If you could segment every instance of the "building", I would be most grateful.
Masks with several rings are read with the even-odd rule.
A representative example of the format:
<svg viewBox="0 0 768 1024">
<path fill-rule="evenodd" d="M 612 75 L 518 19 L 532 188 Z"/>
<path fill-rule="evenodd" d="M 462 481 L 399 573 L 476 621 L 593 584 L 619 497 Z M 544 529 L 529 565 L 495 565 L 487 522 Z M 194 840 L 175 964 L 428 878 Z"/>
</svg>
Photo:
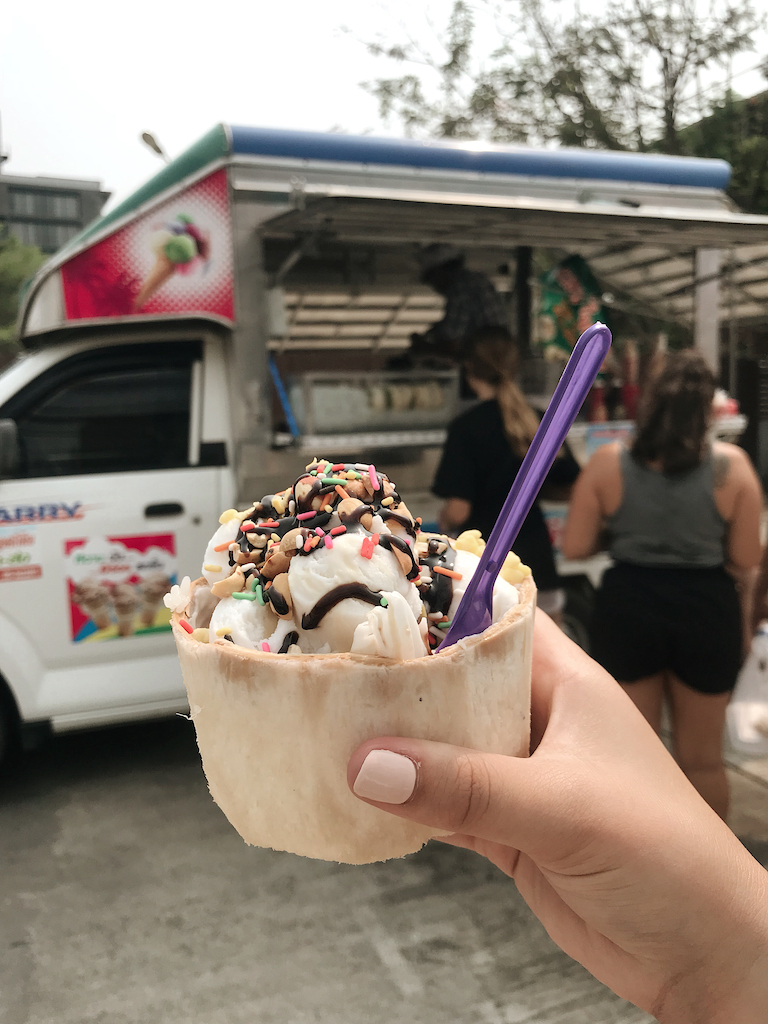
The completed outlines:
<svg viewBox="0 0 768 1024">
<path fill-rule="evenodd" d="M 37 246 L 45 253 L 53 253 L 98 216 L 111 193 L 102 191 L 100 182 L 62 178 L 28 177 L 0 174 L 0 230 L 5 228 L 24 243 Z"/>
</svg>

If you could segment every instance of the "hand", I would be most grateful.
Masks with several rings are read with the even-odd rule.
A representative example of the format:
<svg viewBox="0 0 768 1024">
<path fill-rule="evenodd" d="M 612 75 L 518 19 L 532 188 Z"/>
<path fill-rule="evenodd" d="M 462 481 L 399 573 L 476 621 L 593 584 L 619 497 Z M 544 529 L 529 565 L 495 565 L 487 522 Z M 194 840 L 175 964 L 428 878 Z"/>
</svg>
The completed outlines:
<svg viewBox="0 0 768 1024">
<path fill-rule="evenodd" d="M 386 737 L 369 740 L 356 751 L 349 764 L 349 783 L 361 798 L 389 812 L 453 833 L 446 841 L 481 853 L 514 879 L 523 897 L 557 944 L 615 992 L 668 1024 L 764 1024 L 768 1019 L 768 875 L 690 785 L 650 727 L 614 680 L 572 643 L 541 613 L 537 613 L 534 647 L 531 758 L 525 759 L 494 755 L 416 739 Z"/>
</svg>

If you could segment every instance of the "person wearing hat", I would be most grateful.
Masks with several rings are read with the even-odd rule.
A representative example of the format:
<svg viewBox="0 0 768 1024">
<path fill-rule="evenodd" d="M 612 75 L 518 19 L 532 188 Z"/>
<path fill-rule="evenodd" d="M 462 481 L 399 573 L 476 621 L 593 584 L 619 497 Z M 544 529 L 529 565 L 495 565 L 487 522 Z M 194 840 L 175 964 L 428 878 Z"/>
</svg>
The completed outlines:
<svg viewBox="0 0 768 1024">
<path fill-rule="evenodd" d="M 509 318 L 501 298 L 486 274 L 466 269 L 464 253 L 454 245 L 443 243 L 434 243 L 423 248 L 418 255 L 421 270 L 420 279 L 445 298 L 444 318 L 430 327 L 424 334 L 411 335 L 413 355 L 446 356 L 458 362 L 463 361 L 468 341 L 477 331 L 487 327 L 507 327 Z"/>
</svg>

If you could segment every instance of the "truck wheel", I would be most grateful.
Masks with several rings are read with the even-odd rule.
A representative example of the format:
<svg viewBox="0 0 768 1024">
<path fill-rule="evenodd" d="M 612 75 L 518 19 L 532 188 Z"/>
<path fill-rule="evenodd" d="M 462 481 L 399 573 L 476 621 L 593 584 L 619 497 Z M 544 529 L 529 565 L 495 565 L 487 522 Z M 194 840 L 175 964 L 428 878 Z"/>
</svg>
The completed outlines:
<svg viewBox="0 0 768 1024">
<path fill-rule="evenodd" d="M 0 677 L 0 770 L 6 767 L 20 751 L 20 740 L 19 717 L 15 702 L 4 681 Z"/>
</svg>

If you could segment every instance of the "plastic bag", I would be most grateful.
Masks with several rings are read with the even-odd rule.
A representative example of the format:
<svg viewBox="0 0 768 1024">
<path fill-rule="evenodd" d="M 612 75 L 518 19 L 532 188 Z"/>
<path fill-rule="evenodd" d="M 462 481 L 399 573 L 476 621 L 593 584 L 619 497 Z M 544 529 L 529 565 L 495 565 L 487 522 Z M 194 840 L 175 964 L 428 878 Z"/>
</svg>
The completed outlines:
<svg viewBox="0 0 768 1024">
<path fill-rule="evenodd" d="M 739 674 L 732 698 L 726 713 L 727 727 L 731 745 L 737 752 L 755 755 L 768 754 L 768 626 L 763 625 L 754 638 L 751 650 Z"/>
</svg>

